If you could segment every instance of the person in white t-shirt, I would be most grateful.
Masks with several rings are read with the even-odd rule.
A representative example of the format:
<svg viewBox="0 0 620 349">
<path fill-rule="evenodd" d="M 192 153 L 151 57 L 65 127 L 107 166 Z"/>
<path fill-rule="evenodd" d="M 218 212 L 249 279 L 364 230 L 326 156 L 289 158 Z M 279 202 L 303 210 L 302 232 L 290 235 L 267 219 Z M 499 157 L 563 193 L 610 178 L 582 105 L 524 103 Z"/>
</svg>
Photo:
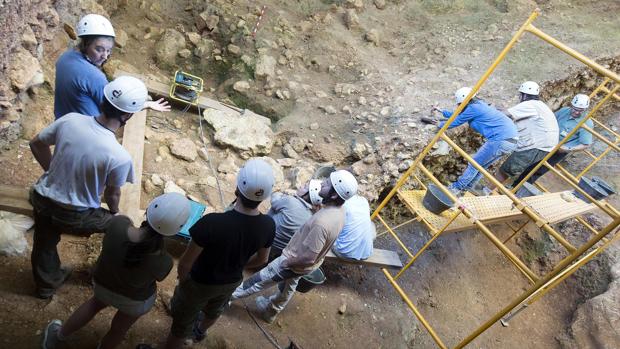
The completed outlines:
<svg viewBox="0 0 620 349">
<path fill-rule="evenodd" d="M 536 82 L 528 81 L 522 84 L 519 89 L 520 95 L 520 103 L 507 110 L 507 115 L 515 122 L 518 132 L 518 137 L 517 150 L 511 154 L 496 173 L 496 177 L 501 183 L 512 177 L 518 177 L 531 165 L 540 161 L 557 145 L 559 137 L 559 129 L 557 121 L 551 109 L 543 102 L 539 98 L 540 87 Z"/>
<path fill-rule="evenodd" d="M 45 171 L 34 186 L 30 196 L 35 224 L 31 261 L 37 296 L 46 299 L 51 297 L 55 292 L 69 277 L 71 271 L 61 268 L 57 247 L 61 233 L 88 235 L 95 232 L 103 232 L 112 216 L 118 213 L 121 193 L 120 189 L 125 183 L 134 181 L 134 175 L 131 155 L 117 142 L 115 132 L 127 122 L 134 113 L 142 109 L 147 98 L 147 89 L 143 82 L 133 77 L 122 76 L 104 86 L 104 101 L 101 106 L 102 114 L 96 117 L 75 113 L 70 113 L 52 123 L 32 139 L 29 146 L 35 158 Z M 102 208 L 100 198 L 102 194 L 109 209 Z M 55 145 L 53 154 L 50 148 Z"/>
</svg>

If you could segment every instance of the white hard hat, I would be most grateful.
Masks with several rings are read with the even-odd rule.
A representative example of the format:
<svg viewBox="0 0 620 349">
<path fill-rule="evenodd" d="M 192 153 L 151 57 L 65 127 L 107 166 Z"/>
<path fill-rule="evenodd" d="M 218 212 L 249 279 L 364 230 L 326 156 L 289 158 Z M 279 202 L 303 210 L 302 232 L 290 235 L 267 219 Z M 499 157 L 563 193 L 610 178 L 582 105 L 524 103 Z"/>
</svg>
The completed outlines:
<svg viewBox="0 0 620 349">
<path fill-rule="evenodd" d="M 152 228 L 162 235 L 167 236 L 172 236 L 178 233 L 188 221 L 191 209 L 189 200 L 179 193 L 168 193 L 157 197 L 149 203 L 146 213 L 147 221 Z"/>
<path fill-rule="evenodd" d="M 339 170 L 331 173 L 330 178 L 332 185 L 337 193 L 342 199 L 347 200 L 357 194 L 358 185 L 357 181 L 353 175 L 349 171 L 343 170 Z"/>
<path fill-rule="evenodd" d="M 571 103 L 573 107 L 582 109 L 586 109 L 588 108 L 590 103 L 590 99 L 588 95 L 582 94 L 576 94 L 573 99 Z"/>
<path fill-rule="evenodd" d="M 253 201 L 263 201 L 271 195 L 275 181 L 272 167 L 266 162 L 260 159 L 249 159 L 239 171 L 237 178 L 237 187 L 242 195 L 246 198 Z"/>
<path fill-rule="evenodd" d="M 110 82 L 104 87 L 104 97 L 115 107 L 124 112 L 131 113 L 135 113 L 143 109 L 145 103 L 148 97 L 148 92 L 146 86 L 141 80 L 134 77 L 126 76 L 121 76 Z"/>
<path fill-rule="evenodd" d="M 532 81 L 527 81 L 523 83 L 522 83 L 519 88 L 518 90 L 519 92 L 531 95 L 539 95 L 540 88 L 538 84 L 536 82 Z"/>
<path fill-rule="evenodd" d="M 472 90 L 472 88 L 468 87 L 462 87 L 455 92 L 455 97 L 457 105 L 458 104 L 462 103 Z M 475 97 L 475 95 L 471 97 Z"/>
<path fill-rule="evenodd" d="M 115 37 L 115 33 L 111 23 L 108 19 L 103 16 L 96 14 L 89 14 L 80 19 L 77 25 L 77 33 L 78 37 L 94 35 L 106 36 Z"/>
<path fill-rule="evenodd" d="M 322 204 L 323 199 L 319 194 L 319 193 L 321 189 L 321 180 L 315 179 L 311 179 L 309 183 L 308 190 L 309 195 L 312 205 L 318 206 L 318 205 Z"/>
</svg>

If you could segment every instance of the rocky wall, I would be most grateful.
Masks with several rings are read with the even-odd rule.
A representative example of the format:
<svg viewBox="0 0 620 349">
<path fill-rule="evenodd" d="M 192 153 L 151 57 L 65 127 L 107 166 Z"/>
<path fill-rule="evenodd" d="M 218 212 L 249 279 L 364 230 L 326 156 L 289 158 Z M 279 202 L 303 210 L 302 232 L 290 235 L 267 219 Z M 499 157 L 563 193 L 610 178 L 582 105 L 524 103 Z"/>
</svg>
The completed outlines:
<svg viewBox="0 0 620 349">
<path fill-rule="evenodd" d="M 6 147 L 10 142 L 18 138 L 21 132 L 20 115 L 23 110 L 23 101 L 32 89 L 44 83 L 45 79 L 40 61 L 43 57 L 44 46 L 51 38 L 59 23 L 59 17 L 53 6 L 54 2 L 46 0 L 22 1 L 0 0 L 0 151 Z"/>
</svg>

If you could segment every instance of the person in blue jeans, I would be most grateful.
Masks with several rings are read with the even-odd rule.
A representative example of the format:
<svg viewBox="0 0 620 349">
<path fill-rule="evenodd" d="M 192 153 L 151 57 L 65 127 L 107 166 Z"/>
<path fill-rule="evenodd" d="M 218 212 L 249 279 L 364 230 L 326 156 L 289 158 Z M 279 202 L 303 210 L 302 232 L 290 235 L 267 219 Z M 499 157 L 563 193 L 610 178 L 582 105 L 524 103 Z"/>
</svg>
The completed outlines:
<svg viewBox="0 0 620 349">
<path fill-rule="evenodd" d="M 518 132 L 514 123 L 504 114 L 480 99 L 474 96 L 463 110 L 450 125 L 449 130 L 469 122 L 469 126 L 484 137 L 486 141 L 472 157 L 478 164 L 486 169 L 502 157 L 510 154 L 517 148 Z M 481 179 L 482 174 L 469 163 L 467 168 L 459 178 L 447 187 L 456 195 L 460 195 L 465 191 L 470 190 Z M 468 87 L 463 87 L 456 91 L 455 96 L 457 105 L 463 102 L 472 89 Z M 445 121 L 440 122 L 432 118 L 422 117 L 423 122 L 435 124 L 440 128 L 444 126 Z M 444 110 L 433 107 L 432 111 L 440 111 L 445 118 L 451 117 L 454 111 Z"/>
</svg>

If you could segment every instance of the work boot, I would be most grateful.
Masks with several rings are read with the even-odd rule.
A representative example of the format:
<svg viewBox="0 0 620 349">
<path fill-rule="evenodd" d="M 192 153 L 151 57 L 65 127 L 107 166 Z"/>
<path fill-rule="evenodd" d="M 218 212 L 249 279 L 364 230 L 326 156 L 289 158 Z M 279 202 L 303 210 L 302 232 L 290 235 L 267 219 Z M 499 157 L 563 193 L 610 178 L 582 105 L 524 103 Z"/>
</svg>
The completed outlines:
<svg viewBox="0 0 620 349">
<path fill-rule="evenodd" d="M 271 301 L 267 298 L 262 296 L 256 297 L 256 305 L 259 313 L 264 321 L 270 324 L 274 321 L 278 314 L 278 313 L 272 306 Z"/>
<path fill-rule="evenodd" d="M 37 288 L 36 292 L 36 296 L 41 299 L 50 299 L 55 293 L 57 289 L 58 288 Z M 63 274 L 61 283 L 57 286 L 59 287 L 63 284 L 70 278 L 73 269 L 64 267 L 60 269 Z"/>
<path fill-rule="evenodd" d="M 59 331 L 62 326 L 61 320 L 55 319 L 50 321 L 47 326 L 44 332 L 42 343 L 42 349 L 51 349 L 56 348 L 59 340 L 58 335 Z"/>
</svg>

